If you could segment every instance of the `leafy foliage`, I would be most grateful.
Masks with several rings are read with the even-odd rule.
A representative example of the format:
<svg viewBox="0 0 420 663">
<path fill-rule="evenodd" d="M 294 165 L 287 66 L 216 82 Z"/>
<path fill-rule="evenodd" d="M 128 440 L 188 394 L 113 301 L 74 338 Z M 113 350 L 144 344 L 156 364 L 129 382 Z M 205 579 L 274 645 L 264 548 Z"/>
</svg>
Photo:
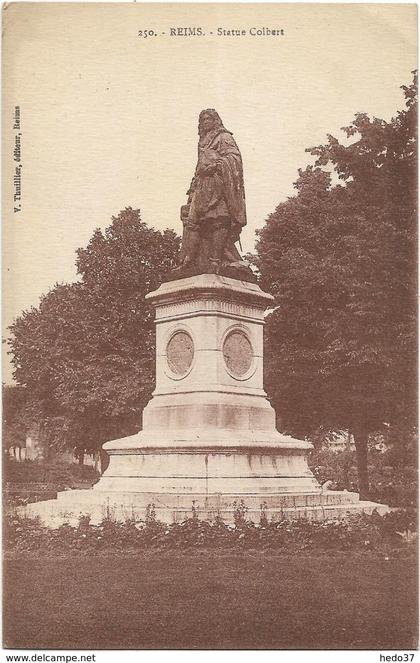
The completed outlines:
<svg viewBox="0 0 420 663">
<path fill-rule="evenodd" d="M 76 487 L 81 483 L 86 483 L 91 486 L 98 480 L 99 475 L 92 466 L 85 465 L 81 466 L 76 464 L 58 460 L 48 461 L 35 461 L 27 460 L 21 462 L 5 457 L 3 464 L 3 477 L 6 483 L 17 486 L 26 485 L 33 483 L 38 484 L 54 485 L 57 490 Z"/>
<path fill-rule="evenodd" d="M 154 377 L 154 329 L 152 308 L 144 299 L 146 293 L 160 286 L 163 275 L 174 265 L 180 239 L 170 230 L 159 232 L 141 222 L 139 210 L 125 208 L 105 231 L 96 230 L 87 247 L 77 251 L 77 270 L 81 280 L 71 284 L 57 284 L 41 301 L 39 307 L 24 312 L 12 325 L 10 342 L 16 382 L 30 394 L 31 419 L 42 421 L 42 433 L 52 447 L 78 447 L 89 451 L 97 449 L 107 440 L 137 431 L 141 424 L 141 411 L 151 395 Z"/>
<path fill-rule="evenodd" d="M 91 525 L 88 517 L 80 518 L 78 526 L 63 525 L 56 529 L 44 527 L 37 520 L 10 516 L 5 523 L 5 549 L 11 552 L 34 552 L 38 555 L 40 547 L 47 555 L 50 551 L 55 555 L 81 554 L 92 555 L 107 551 L 128 553 L 150 549 L 170 550 L 183 549 L 224 549 L 249 550 L 270 549 L 289 554 L 315 550 L 319 551 L 348 550 L 371 551 L 378 555 L 415 552 L 416 518 L 406 512 L 393 512 L 382 517 L 376 514 L 357 516 L 348 521 L 308 522 L 304 520 L 272 522 L 262 521 L 259 526 L 249 522 L 241 522 L 235 525 L 228 525 L 219 518 L 213 524 L 193 517 L 179 523 L 167 525 L 150 518 L 143 522 L 130 521 L 118 523 L 106 518 L 98 525 Z"/>
<path fill-rule="evenodd" d="M 330 135 L 327 143 L 307 150 L 317 158 L 315 164 L 300 172 L 296 184 L 297 194 L 279 205 L 259 233 L 255 262 L 261 274 L 261 285 L 275 296 L 277 309 L 267 318 L 266 368 L 267 391 L 282 419 L 282 428 L 300 436 L 310 434 L 320 427 L 353 431 L 359 455 L 359 481 L 362 492 L 367 493 L 366 457 L 368 433 L 380 430 L 384 423 L 411 431 L 416 421 L 416 228 L 417 76 L 412 84 L 404 89 L 407 107 L 389 122 L 360 113 L 344 131 L 348 139 L 342 142 Z"/>
<path fill-rule="evenodd" d="M 370 480 L 370 497 L 373 501 L 393 507 L 415 509 L 417 504 L 418 490 L 418 480 L 417 463 L 404 454 L 404 461 L 402 465 L 400 454 L 393 449 L 383 453 L 371 448 L 368 453 L 368 468 Z M 331 481 L 330 490 L 344 490 L 357 491 L 358 479 L 356 452 L 349 451 L 332 452 L 328 450 L 315 450 L 310 454 L 309 465 L 318 481 L 323 484 L 327 481 Z"/>
</svg>

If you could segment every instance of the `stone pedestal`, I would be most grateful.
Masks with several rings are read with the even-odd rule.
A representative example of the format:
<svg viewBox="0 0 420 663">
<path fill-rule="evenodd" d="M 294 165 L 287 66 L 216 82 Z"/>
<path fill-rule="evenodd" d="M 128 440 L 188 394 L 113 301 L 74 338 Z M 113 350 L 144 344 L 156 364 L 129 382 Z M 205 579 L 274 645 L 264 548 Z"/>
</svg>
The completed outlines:
<svg viewBox="0 0 420 663">
<path fill-rule="evenodd" d="M 323 519 L 329 516 L 337 518 L 359 509 L 370 510 L 381 505 L 357 502 L 358 495 L 349 493 L 323 493 L 307 465 L 307 454 L 311 447 L 309 443 L 279 433 L 275 426 L 275 413 L 267 399 L 263 387 L 263 335 L 264 311 L 272 305 L 273 298 L 261 290 L 257 284 L 213 274 L 204 274 L 166 283 L 147 296 L 156 309 L 156 388 L 143 413 L 143 430 L 133 436 L 108 442 L 103 446 L 111 458 L 108 468 L 92 491 L 70 491 L 60 494 L 53 508 L 44 503 L 44 509 L 57 517 L 59 504 L 62 513 L 90 513 L 96 521 L 110 514 L 118 519 L 144 517 L 146 505 L 153 504 L 160 520 L 179 520 L 191 514 L 192 504 L 201 517 L 211 519 L 217 515 L 231 521 L 235 507 L 242 500 L 249 509 L 248 516 L 257 521 L 263 506 L 268 516 L 277 517 Z M 31 505 L 40 514 L 40 505 Z"/>
<path fill-rule="evenodd" d="M 307 465 L 306 456 L 311 444 L 280 434 L 275 427 L 275 414 L 263 390 L 263 332 L 264 312 L 272 303 L 272 297 L 262 292 L 257 284 L 241 282 L 211 273 L 164 284 L 156 291 L 147 295 L 156 308 L 156 387 L 151 400 L 143 412 L 143 430 L 134 436 L 105 443 L 104 448 L 110 455 L 109 466 L 94 490 L 146 492 L 150 493 L 210 496 L 217 494 L 260 495 L 321 492 Z"/>
</svg>

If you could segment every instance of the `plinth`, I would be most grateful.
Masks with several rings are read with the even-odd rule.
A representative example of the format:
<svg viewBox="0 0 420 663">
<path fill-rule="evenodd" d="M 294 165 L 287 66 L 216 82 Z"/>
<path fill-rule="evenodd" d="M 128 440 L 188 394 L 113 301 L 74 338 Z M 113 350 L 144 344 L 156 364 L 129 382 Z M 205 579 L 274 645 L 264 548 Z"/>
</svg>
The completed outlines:
<svg viewBox="0 0 420 663">
<path fill-rule="evenodd" d="M 212 496 L 222 494 L 262 496 L 293 492 L 308 493 L 321 491 L 307 465 L 306 454 L 312 445 L 281 434 L 275 429 L 275 412 L 268 401 L 263 388 L 263 334 L 264 312 L 274 299 L 256 285 L 212 274 L 205 274 L 164 284 L 156 291 L 147 296 L 156 308 L 156 387 L 152 399 L 143 411 L 143 430 L 137 435 L 106 443 L 103 448 L 110 454 L 110 465 L 94 489 L 112 491 L 128 490 L 165 495 L 195 496 L 200 503 Z"/>
<path fill-rule="evenodd" d="M 311 519 L 339 518 L 356 511 L 387 508 L 368 502 L 359 502 L 356 493 L 323 491 L 308 467 L 307 456 L 312 444 L 282 434 L 276 430 L 275 413 L 263 389 L 263 336 L 264 312 L 273 304 L 273 296 L 263 292 L 257 284 L 213 274 L 203 274 L 166 283 L 146 296 L 156 309 L 156 388 L 143 413 L 143 430 L 132 436 L 108 442 L 103 447 L 110 456 L 109 467 L 92 490 L 60 493 L 57 500 L 50 500 L 50 517 L 59 521 L 63 514 L 89 513 L 96 522 L 107 515 L 122 521 L 128 517 L 143 518 L 148 505 L 153 505 L 158 518 L 165 521 L 181 520 L 191 515 L 193 506 L 198 516 L 211 520 L 218 515 L 229 521 L 241 500 L 248 509 L 248 517 L 258 521 L 261 511 L 277 519 L 303 517 Z M 46 502 L 28 506 L 40 515 L 49 509 Z"/>
</svg>

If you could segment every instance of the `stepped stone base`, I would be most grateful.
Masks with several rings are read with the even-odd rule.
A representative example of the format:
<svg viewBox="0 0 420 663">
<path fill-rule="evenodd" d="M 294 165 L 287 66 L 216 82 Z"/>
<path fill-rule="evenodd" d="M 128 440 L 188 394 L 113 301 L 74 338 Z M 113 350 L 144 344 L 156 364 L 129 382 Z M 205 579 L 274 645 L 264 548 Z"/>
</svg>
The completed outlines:
<svg viewBox="0 0 420 663">
<path fill-rule="evenodd" d="M 342 519 L 361 512 L 387 512 L 386 506 L 369 502 L 358 502 L 358 494 L 345 492 L 323 492 L 308 466 L 307 455 L 312 446 L 309 442 L 284 435 L 277 430 L 275 413 L 263 388 L 263 337 L 264 311 L 273 305 L 273 297 L 262 291 L 256 283 L 218 274 L 204 274 L 182 278 L 166 283 L 146 296 L 156 309 L 156 390 L 143 412 L 143 430 L 132 436 L 107 442 L 103 447 L 110 457 L 109 466 L 92 490 L 76 490 L 59 493 L 57 499 L 27 505 L 18 509 L 19 514 L 39 517 L 48 526 L 58 526 L 66 522 L 76 524 L 80 516 L 90 515 L 92 523 L 98 523 L 107 517 L 117 521 L 144 520 L 148 505 L 154 505 L 157 519 L 164 522 L 179 522 L 195 513 L 203 520 L 213 521 L 218 516 L 228 523 L 233 522 L 235 510 L 243 501 L 248 519 L 258 524 L 263 509 L 268 519 L 276 520 L 303 518 L 311 520 Z"/>
<path fill-rule="evenodd" d="M 258 525 L 263 510 L 268 519 L 274 521 L 304 519 L 316 521 L 347 519 L 353 515 L 364 513 L 370 514 L 375 510 L 381 515 L 389 511 L 389 507 L 372 502 L 358 500 L 358 494 L 345 491 L 334 491 L 316 492 L 308 494 L 267 495 L 245 494 L 224 494 L 208 496 L 201 494 L 178 495 L 174 494 L 107 492 L 88 490 L 72 490 L 60 492 L 56 499 L 33 503 L 14 509 L 18 515 L 33 518 L 38 516 L 43 524 L 50 527 L 58 527 L 65 523 L 76 525 L 82 516 L 90 516 L 91 524 L 99 524 L 105 517 L 120 522 L 130 521 L 137 522 L 144 521 L 148 506 L 153 505 L 157 520 L 168 523 L 180 522 L 192 516 L 193 508 L 200 519 L 212 522 L 219 516 L 228 524 L 233 523 L 235 509 L 243 502 L 247 509 L 246 518 Z"/>
</svg>

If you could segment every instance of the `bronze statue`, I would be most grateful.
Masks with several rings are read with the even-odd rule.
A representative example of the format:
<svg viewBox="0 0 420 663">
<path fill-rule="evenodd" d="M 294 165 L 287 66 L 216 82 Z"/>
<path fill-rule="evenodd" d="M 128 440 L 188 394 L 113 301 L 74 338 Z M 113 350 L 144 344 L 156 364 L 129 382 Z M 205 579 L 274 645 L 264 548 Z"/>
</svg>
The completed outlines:
<svg viewBox="0 0 420 663">
<path fill-rule="evenodd" d="M 232 268 L 241 272 L 251 272 L 241 257 L 235 244 L 239 239 L 241 230 L 246 224 L 246 212 L 242 162 L 241 155 L 231 132 L 224 127 L 221 118 L 213 108 L 200 112 L 198 131 L 199 135 L 198 152 L 198 160 L 194 176 L 187 194 L 189 202 L 181 207 L 181 217 L 184 229 L 180 258 L 182 262 L 176 271 L 181 275 L 193 274 L 210 272 L 242 277 L 232 273 Z"/>
</svg>

